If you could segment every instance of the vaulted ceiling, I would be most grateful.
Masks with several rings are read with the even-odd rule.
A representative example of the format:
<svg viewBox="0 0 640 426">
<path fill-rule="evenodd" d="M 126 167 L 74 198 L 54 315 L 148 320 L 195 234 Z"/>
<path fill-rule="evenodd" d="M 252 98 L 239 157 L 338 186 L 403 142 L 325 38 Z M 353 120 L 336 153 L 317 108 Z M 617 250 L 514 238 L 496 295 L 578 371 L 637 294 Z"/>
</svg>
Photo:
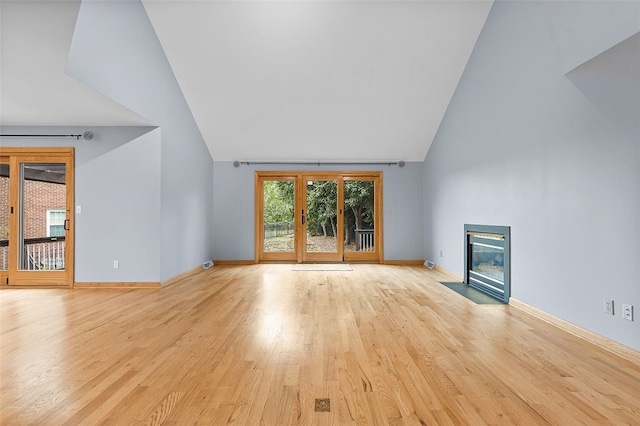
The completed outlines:
<svg viewBox="0 0 640 426">
<path fill-rule="evenodd" d="M 1 0 L 0 8 L 0 125 L 73 126 L 150 125 L 149 121 L 65 74 L 65 68 L 79 7 L 81 1 L 9 1 Z"/>
<path fill-rule="evenodd" d="M 179 1 L 143 0 L 146 11 L 214 160 L 339 160 L 343 161 L 392 160 L 422 161 L 435 135 L 491 7 L 489 1 Z M 150 125 L 149 120 L 105 97 L 66 75 L 64 69 L 79 5 L 79 1 L 9 2 L 1 1 L 1 99 L 0 122 L 4 125 Z"/>
</svg>

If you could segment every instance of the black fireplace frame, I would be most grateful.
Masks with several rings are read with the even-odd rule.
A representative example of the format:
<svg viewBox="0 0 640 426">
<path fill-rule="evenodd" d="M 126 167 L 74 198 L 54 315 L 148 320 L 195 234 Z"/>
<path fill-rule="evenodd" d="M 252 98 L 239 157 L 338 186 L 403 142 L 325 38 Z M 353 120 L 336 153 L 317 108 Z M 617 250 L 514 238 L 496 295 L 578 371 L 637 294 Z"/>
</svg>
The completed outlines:
<svg viewBox="0 0 640 426">
<path fill-rule="evenodd" d="M 464 227 L 464 283 L 480 291 L 508 304 L 510 295 L 510 227 L 504 226 L 465 224 Z M 499 234 L 503 236 L 504 240 L 495 244 L 503 244 L 503 258 L 504 278 L 502 288 L 497 288 L 500 286 L 485 285 L 484 283 L 474 282 L 479 280 L 471 280 L 469 271 L 473 267 L 470 263 L 472 259 L 471 233 Z"/>
</svg>

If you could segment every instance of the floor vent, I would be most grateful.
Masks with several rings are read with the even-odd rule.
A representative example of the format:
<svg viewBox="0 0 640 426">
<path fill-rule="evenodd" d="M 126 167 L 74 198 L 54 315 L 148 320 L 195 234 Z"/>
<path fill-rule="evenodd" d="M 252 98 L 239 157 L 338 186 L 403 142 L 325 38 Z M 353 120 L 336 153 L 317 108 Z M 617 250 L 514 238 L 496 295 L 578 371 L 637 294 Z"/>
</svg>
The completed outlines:
<svg viewBox="0 0 640 426">
<path fill-rule="evenodd" d="M 315 399 L 315 411 L 318 412 L 329 412 L 330 410 L 330 400 L 329 398 L 326 398 L 322 399 Z"/>
</svg>

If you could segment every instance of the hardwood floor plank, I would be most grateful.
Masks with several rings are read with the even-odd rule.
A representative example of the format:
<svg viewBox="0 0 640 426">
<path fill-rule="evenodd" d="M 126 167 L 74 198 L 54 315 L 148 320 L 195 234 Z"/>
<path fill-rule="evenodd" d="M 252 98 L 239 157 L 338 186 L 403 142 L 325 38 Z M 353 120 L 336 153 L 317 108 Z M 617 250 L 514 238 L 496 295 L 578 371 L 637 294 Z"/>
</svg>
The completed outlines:
<svg viewBox="0 0 640 426">
<path fill-rule="evenodd" d="M 436 282 L 443 274 L 420 267 L 355 264 L 352 271 L 291 271 L 290 265 L 216 266 L 163 289 L 6 289 L 0 292 L 0 424 L 214 424 L 263 425 L 548 424 L 636 424 L 640 416 L 640 366 L 509 305 L 477 305 Z M 315 412 L 315 398 L 330 398 L 330 412 Z"/>
</svg>

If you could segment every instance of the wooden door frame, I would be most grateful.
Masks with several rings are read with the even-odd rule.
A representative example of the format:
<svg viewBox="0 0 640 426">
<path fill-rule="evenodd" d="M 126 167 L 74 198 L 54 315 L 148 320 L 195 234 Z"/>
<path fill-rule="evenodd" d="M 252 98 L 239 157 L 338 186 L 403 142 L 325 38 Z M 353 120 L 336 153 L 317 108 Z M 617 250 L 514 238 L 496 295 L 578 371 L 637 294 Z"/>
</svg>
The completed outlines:
<svg viewBox="0 0 640 426">
<path fill-rule="evenodd" d="M 376 262 L 380 264 L 384 264 L 383 235 L 383 171 L 321 171 L 305 170 L 303 171 L 255 171 L 254 176 L 255 206 L 254 219 L 254 262 L 258 263 L 268 261 L 302 263 L 307 260 L 304 255 L 305 250 L 304 246 L 306 238 L 301 237 L 301 207 L 306 196 L 306 177 L 315 180 L 338 180 L 338 213 L 339 217 L 337 223 L 339 239 L 338 249 L 341 257 L 337 262 Z M 263 188 L 262 183 L 266 180 L 295 180 L 294 218 L 295 228 L 294 255 L 282 252 L 276 253 L 263 253 L 264 234 L 263 211 Z M 373 257 L 370 252 L 345 252 L 343 243 L 344 231 L 344 182 L 350 180 L 370 180 L 374 182 L 375 187 L 374 202 L 375 244 L 376 250 Z M 325 260 L 321 259 L 322 256 L 312 256 L 311 262 L 335 261 L 329 259 Z"/>
<path fill-rule="evenodd" d="M 20 177 L 18 164 L 23 163 L 64 163 L 66 167 L 66 193 L 65 202 L 67 209 L 66 217 L 69 221 L 69 228 L 66 232 L 65 239 L 65 271 L 21 271 L 18 267 L 18 257 L 15 252 L 9 255 L 9 269 L 7 276 L 10 286 L 67 286 L 72 289 L 74 282 L 74 258 L 75 224 L 74 207 L 75 181 L 74 148 L 70 147 L 56 147 L 50 148 L 38 147 L 2 148 L 0 150 L 0 157 L 9 157 L 11 174 L 10 183 L 10 205 L 14 210 L 16 214 L 10 214 L 10 230 L 18 230 L 19 190 L 19 183 Z M 19 232 L 10 232 L 9 239 L 9 247 L 16 249 L 19 245 Z"/>
</svg>

